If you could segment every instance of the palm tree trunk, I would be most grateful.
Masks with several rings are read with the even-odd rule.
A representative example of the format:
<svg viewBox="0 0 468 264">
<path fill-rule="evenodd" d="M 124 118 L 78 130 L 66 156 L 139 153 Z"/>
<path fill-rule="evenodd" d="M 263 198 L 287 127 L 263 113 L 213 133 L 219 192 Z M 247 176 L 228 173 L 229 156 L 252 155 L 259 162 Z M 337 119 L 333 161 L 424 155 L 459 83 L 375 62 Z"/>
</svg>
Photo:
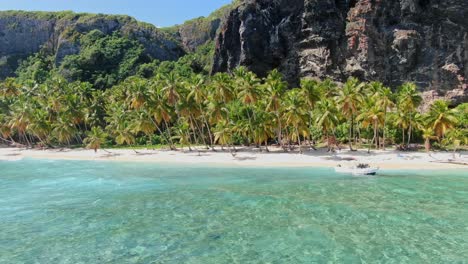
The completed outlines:
<svg viewBox="0 0 468 264">
<path fill-rule="evenodd" d="M 429 137 L 428 139 L 427 137 L 425 140 L 425 149 L 428 154 L 430 151 L 431 146 L 430 141 Z"/>
<path fill-rule="evenodd" d="M 210 146 L 211 146 L 214 152 L 214 142 L 210 127 L 207 120 L 202 107 L 201 106 L 200 104 L 199 107 L 199 108 L 202 114 L 201 114 L 203 121 L 205 124 L 207 128 L 208 133 L 210 142 Z"/>
<path fill-rule="evenodd" d="M 252 137 L 254 135 L 252 127 L 252 119 L 248 108 L 247 113 L 249 121 L 249 126 L 250 134 L 251 134 L 250 136 Z M 249 140 L 249 144 L 251 143 L 251 139 L 251 138 L 247 140 Z M 258 145 L 255 147 L 259 147 Z"/>
<path fill-rule="evenodd" d="M 178 150 L 175 147 L 174 143 L 173 143 L 171 134 L 170 129 L 166 120 L 164 120 L 165 128 L 166 126 L 166 132 L 167 130 L 170 145 L 170 149 L 173 150 Z"/>
<path fill-rule="evenodd" d="M 378 127 L 378 123 L 379 122 L 375 121 L 374 132 L 374 137 L 376 141 L 375 144 L 376 142 L 376 148 L 378 151 L 379 147 L 379 138 Z"/>
<path fill-rule="evenodd" d="M 279 116 L 279 113 L 277 113 L 278 123 L 278 140 L 281 147 L 283 147 L 282 136 L 282 125 L 281 120 Z"/>
<path fill-rule="evenodd" d="M 163 132 L 159 126 L 154 119 L 151 118 L 151 120 L 156 127 L 158 131 L 161 135 L 162 136 L 166 138 L 166 141 L 167 139 L 169 143 L 171 139 L 167 137 L 168 136 L 164 133 Z"/>
<path fill-rule="evenodd" d="M 302 143 L 300 137 L 299 130 L 298 132 L 298 128 L 297 126 L 295 127 L 298 139 L 299 149 L 300 154 L 303 154 L 302 149 Z"/>
<path fill-rule="evenodd" d="M 267 152 L 271 152 L 270 151 L 268 148 L 268 140 L 269 139 L 265 140 L 265 147 Z"/>
<path fill-rule="evenodd" d="M 408 134 L 408 144 L 406 145 L 410 145 L 412 132 L 412 113 L 410 113 L 410 120 Z"/>
<path fill-rule="evenodd" d="M 402 145 L 406 144 L 405 143 L 405 130 L 403 126 L 402 128 Z"/>
<path fill-rule="evenodd" d="M 385 143 L 386 145 L 386 124 L 387 112 L 385 109 L 384 113 L 384 117 L 383 132 L 383 140 L 382 145 L 384 151 L 386 148 Z"/>
<path fill-rule="evenodd" d="M 349 139 L 347 140 L 349 140 L 348 144 L 349 144 L 350 151 L 353 151 L 352 144 L 352 134 L 353 128 L 352 130 L 353 122 L 352 117 L 350 120 L 349 137 L 348 135 Z"/>
<path fill-rule="evenodd" d="M 371 147 L 373 145 L 375 138 L 375 128 L 374 131 L 374 135 L 371 141 L 372 142 L 368 142 L 368 153 L 370 153 Z M 368 131 L 369 133 L 369 128 Z"/>
</svg>

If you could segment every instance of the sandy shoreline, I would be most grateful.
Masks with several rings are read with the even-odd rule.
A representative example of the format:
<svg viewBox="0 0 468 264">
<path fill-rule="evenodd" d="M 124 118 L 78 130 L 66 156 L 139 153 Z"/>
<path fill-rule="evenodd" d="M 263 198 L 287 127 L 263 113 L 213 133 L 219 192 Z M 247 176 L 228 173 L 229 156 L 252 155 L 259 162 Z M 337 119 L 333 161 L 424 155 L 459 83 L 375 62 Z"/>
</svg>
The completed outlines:
<svg viewBox="0 0 468 264">
<path fill-rule="evenodd" d="M 454 158 L 453 153 L 443 152 L 437 152 L 429 154 L 418 152 L 372 151 L 369 155 L 366 150 L 351 152 L 344 150 L 334 154 L 328 153 L 324 150 L 308 151 L 303 154 L 293 153 L 285 153 L 278 149 L 274 149 L 269 153 L 251 149 L 241 149 L 234 157 L 228 152 L 219 151 L 215 152 L 208 150 L 195 151 L 137 150 L 138 153 L 130 149 L 113 149 L 108 152 L 100 150 L 95 154 L 93 150 L 77 149 L 49 150 L 37 150 L 13 148 L 0 148 L 0 160 L 12 161 L 27 158 L 61 160 L 86 160 L 132 162 L 146 162 L 197 165 L 224 165 L 244 167 L 334 167 L 340 164 L 344 165 L 359 162 L 369 163 L 384 169 L 468 169 L 466 165 L 441 163 L 437 161 L 446 161 Z M 468 162 L 467 152 L 456 153 L 455 158 L 459 161 Z M 351 158 L 357 161 L 345 161 Z"/>
</svg>

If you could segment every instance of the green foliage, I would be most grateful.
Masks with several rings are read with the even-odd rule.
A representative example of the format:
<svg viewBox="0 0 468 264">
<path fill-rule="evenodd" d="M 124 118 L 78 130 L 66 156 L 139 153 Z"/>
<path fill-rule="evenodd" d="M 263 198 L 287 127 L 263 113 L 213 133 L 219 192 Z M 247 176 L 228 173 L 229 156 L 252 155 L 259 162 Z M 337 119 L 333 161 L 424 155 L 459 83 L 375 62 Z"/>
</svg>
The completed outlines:
<svg viewBox="0 0 468 264">
<path fill-rule="evenodd" d="M 207 43 L 197 48 L 197 49 L 194 53 L 190 53 L 180 58 L 177 63 L 180 65 L 188 66 L 196 73 L 201 73 L 206 75 L 210 73 L 212 66 L 214 54 L 214 40 Z"/>
<path fill-rule="evenodd" d="M 260 78 L 243 66 L 237 69 L 231 74 L 221 73 L 209 76 L 195 70 L 188 56 L 176 62 L 153 62 L 139 64 L 131 67 L 137 75 L 125 78 L 118 76 L 112 85 L 101 86 L 83 81 L 70 82 L 52 70 L 45 75 L 33 74 L 34 65 L 42 63 L 44 59 L 38 56 L 28 60 L 17 79 L 10 78 L 0 83 L 0 139 L 30 145 L 84 145 L 97 151 L 102 145 L 166 145 L 173 149 L 180 146 L 211 146 L 218 144 L 232 150 L 234 145 L 253 145 L 267 149 L 272 143 L 292 151 L 298 144 L 300 151 L 317 141 L 330 142 L 329 150 L 333 150 L 333 140 L 353 146 L 359 144 L 380 149 L 384 144 L 401 143 L 404 147 L 412 142 L 427 143 L 437 140 L 439 146 L 455 149 L 467 144 L 466 104 L 451 110 L 445 101 L 436 101 L 428 113 L 420 113 L 417 108 L 422 101 L 413 84 L 406 84 L 395 94 L 381 83 L 363 83 L 351 77 L 343 86 L 328 80 L 303 79 L 299 88 L 289 89 L 278 70 L 271 71 L 266 78 Z M 110 51 L 121 51 L 124 55 L 134 43 L 117 35 L 104 37 L 97 31 L 88 34 L 81 42 L 86 48 L 77 56 L 89 61 L 98 56 L 114 58 Z M 118 74 L 120 68 L 100 72 L 106 75 Z M 121 63 L 125 61 L 122 56 L 115 59 Z M 95 46 L 100 46 L 104 50 L 94 50 Z"/>
<path fill-rule="evenodd" d="M 65 78 L 74 81 L 84 81 L 92 83 L 97 88 L 102 89 L 110 87 L 125 79 L 127 77 L 135 74 L 138 66 L 143 63 L 149 61 L 149 58 L 145 58 L 143 54 L 144 49 L 138 42 L 124 37 L 119 36 L 119 34 L 115 33 L 109 36 L 105 36 L 98 30 L 93 30 L 84 36 L 81 40 L 81 50 L 79 54 L 65 57 L 59 71 Z"/>
<path fill-rule="evenodd" d="M 16 72 L 18 79 L 22 81 L 26 81 L 30 80 L 38 83 L 42 83 L 51 77 L 51 72 L 54 67 L 53 57 L 47 55 L 43 52 L 39 52 L 31 56 L 21 63 L 19 67 Z"/>
</svg>

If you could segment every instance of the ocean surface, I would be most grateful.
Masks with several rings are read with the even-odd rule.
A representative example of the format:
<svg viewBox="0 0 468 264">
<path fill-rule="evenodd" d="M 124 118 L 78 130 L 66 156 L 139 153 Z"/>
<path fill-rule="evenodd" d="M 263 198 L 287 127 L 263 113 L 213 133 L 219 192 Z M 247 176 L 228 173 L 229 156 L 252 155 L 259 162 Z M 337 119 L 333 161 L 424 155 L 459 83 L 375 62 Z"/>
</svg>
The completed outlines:
<svg viewBox="0 0 468 264">
<path fill-rule="evenodd" d="M 335 174 L 333 169 L 317 168 L 243 168 L 79 161 L 28 160 L 0 163 L 0 263 L 74 263 L 340 263 L 468 263 L 468 171 L 385 171 L 376 177 L 355 177 Z"/>
</svg>

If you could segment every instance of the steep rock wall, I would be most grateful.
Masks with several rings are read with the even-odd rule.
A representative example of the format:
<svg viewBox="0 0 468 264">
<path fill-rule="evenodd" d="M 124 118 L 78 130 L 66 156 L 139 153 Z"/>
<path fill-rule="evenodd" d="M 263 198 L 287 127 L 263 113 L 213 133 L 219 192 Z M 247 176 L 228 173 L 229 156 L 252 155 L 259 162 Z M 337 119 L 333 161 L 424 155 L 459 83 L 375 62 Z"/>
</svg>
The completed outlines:
<svg viewBox="0 0 468 264">
<path fill-rule="evenodd" d="M 406 81 L 414 81 L 422 91 L 437 97 L 445 97 L 457 101 L 467 101 L 468 53 L 468 1 L 460 0 L 392 0 L 248 0 L 242 5 L 232 10 L 217 37 L 213 72 L 229 71 L 238 66 L 243 65 L 262 76 L 274 68 L 278 68 L 294 86 L 301 77 L 330 78 L 339 81 L 343 81 L 350 76 L 358 77 L 362 80 L 379 80 L 394 88 Z"/>
</svg>

